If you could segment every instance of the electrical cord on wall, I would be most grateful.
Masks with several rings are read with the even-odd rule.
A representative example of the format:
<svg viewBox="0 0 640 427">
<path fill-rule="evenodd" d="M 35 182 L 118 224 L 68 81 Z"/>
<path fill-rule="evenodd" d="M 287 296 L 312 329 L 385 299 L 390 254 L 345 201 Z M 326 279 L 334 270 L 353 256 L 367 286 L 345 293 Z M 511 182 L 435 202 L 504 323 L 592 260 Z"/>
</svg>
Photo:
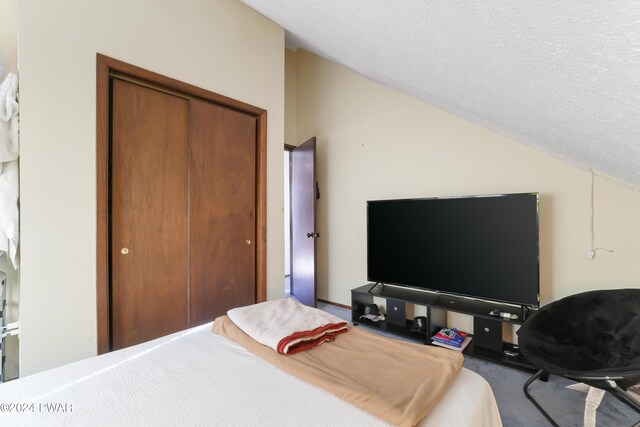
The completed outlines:
<svg viewBox="0 0 640 427">
<path fill-rule="evenodd" d="M 593 169 L 589 168 L 591 178 L 590 187 L 590 248 L 585 253 L 585 257 L 588 259 L 594 259 L 595 255 L 598 250 L 606 251 L 613 254 L 613 250 L 607 248 L 599 247 L 595 248 L 594 216 L 594 174 Z"/>
</svg>

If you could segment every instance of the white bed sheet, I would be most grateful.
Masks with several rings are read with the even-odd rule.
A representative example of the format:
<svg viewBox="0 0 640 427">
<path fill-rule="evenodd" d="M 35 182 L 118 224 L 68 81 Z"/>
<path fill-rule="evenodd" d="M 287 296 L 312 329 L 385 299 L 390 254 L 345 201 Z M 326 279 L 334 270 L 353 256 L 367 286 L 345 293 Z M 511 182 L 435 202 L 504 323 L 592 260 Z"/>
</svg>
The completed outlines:
<svg viewBox="0 0 640 427">
<path fill-rule="evenodd" d="M 282 372 L 227 339 L 210 333 L 210 324 L 174 334 L 132 347 L 81 361 L 0 385 L 0 425 L 24 426 L 227 426 L 387 426 L 384 422 L 321 389 Z M 498 409 L 489 384 L 476 373 L 463 368 L 436 407 L 421 421 L 420 426 L 492 427 L 501 425 Z"/>
</svg>

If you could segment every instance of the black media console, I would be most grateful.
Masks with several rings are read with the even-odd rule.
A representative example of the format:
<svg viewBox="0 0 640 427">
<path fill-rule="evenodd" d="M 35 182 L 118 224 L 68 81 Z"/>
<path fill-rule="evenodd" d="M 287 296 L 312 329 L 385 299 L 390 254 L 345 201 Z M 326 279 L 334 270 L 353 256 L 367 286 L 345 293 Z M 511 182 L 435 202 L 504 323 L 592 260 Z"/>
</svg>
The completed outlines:
<svg viewBox="0 0 640 427">
<path fill-rule="evenodd" d="M 389 285 L 370 283 L 351 290 L 352 321 L 354 325 L 361 324 L 380 329 L 412 339 L 425 344 L 431 344 L 431 336 L 435 334 L 438 328 L 446 326 L 441 314 L 443 310 L 466 314 L 474 316 L 474 337 L 464 351 L 464 354 L 526 370 L 535 371 L 535 367 L 519 354 L 517 346 L 502 341 L 502 322 L 522 324 L 530 313 L 527 308 L 467 298 Z M 427 329 L 430 333 L 426 336 L 420 333 L 410 331 L 412 320 L 405 318 L 405 303 L 426 307 Z M 387 307 L 387 316 L 385 320 L 374 322 L 364 318 L 360 319 L 366 305 L 374 303 L 374 297 L 385 299 Z"/>
</svg>

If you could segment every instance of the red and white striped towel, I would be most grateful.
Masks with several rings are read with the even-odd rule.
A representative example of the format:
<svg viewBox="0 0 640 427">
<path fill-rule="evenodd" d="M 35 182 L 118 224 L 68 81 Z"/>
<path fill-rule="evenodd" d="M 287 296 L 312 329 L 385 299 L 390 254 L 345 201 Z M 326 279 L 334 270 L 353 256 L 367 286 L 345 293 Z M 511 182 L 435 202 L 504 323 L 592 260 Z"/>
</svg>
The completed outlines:
<svg viewBox="0 0 640 427">
<path fill-rule="evenodd" d="M 236 326 L 256 341 L 277 351 L 282 354 L 289 355 L 316 347 L 324 342 L 335 340 L 335 336 L 348 330 L 347 322 L 335 316 L 318 309 L 306 306 L 290 298 L 269 301 L 253 305 L 233 309 L 226 313 Z"/>
</svg>

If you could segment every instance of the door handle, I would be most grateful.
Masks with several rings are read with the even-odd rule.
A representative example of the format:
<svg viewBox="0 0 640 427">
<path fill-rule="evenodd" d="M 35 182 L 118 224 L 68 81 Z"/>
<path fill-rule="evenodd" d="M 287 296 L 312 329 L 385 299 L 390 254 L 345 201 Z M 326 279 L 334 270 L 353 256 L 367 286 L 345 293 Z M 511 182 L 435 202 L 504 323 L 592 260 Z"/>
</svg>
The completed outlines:
<svg viewBox="0 0 640 427">
<path fill-rule="evenodd" d="M 320 236 L 320 234 L 318 233 L 307 233 L 307 238 L 319 238 Z"/>
</svg>

